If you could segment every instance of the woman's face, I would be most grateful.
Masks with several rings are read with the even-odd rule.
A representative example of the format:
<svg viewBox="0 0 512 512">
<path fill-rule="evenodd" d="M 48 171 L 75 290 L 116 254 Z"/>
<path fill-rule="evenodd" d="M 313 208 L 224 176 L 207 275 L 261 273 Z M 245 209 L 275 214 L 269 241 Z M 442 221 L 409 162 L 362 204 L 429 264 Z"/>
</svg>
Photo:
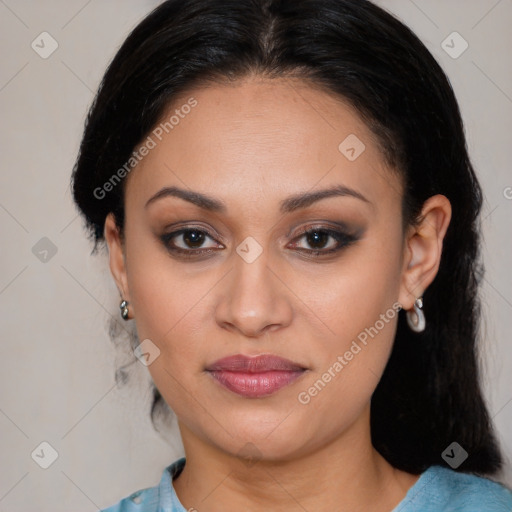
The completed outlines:
<svg viewBox="0 0 512 512">
<path fill-rule="evenodd" d="M 357 443 L 359 433 L 367 432 L 369 401 L 389 358 L 398 318 L 397 302 L 410 309 L 414 299 L 404 285 L 408 254 L 402 231 L 401 207 L 402 185 L 397 175 L 388 169 L 371 133 L 353 109 L 329 95 L 296 80 L 252 78 L 232 84 L 192 90 L 177 101 L 162 121 L 173 121 L 152 131 L 148 152 L 126 179 L 125 261 L 114 238 L 108 237 L 113 273 L 135 319 L 139 338 L 145 342 L 150 372 L 158 389 L 178 417 L 184 439 L 194 437 L 233 455 L 252 450 L 265 459 L 292 458 L 327 445 L 345 432 Z M 233 355 L 274 355 L 296 364 L 279 369 L 268 360 L 250 367 L 213 363 Z M 182 193 L 154 196 L 171 186 Z M 108 217 L 106 229 L 114 225 Z"/>
</svg>

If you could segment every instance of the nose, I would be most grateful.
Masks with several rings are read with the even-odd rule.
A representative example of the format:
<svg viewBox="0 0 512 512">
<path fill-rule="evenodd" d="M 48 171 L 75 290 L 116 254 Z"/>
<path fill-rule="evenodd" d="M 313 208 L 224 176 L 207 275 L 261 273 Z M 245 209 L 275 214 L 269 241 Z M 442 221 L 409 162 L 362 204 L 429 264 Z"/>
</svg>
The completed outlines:
<svg viewBox="0 0 512 512">
<path fill-rule="evenodd" d="M 223 328 L 234 332 L 238 332 L 247 337 L 258 338 L 270 332 L 288 326 L 291 322 L 293 314 L 291 298 L 292 293 L 285 283 L 286 279 L 283 279 L 269 261 L 268 253 L 265 249 L 256 260 L 249 263 L 237 254 L 234 254 L 234 266 L 226 277 L 225 286 L 215 310 L 216 322 Z"/>
</svg>

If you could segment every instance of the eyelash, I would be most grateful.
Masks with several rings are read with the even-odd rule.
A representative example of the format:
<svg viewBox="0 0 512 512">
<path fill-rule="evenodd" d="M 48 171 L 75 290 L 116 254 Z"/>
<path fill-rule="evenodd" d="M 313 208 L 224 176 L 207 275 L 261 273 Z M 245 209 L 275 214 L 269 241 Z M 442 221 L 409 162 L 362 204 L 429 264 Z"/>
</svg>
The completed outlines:
<svg viewBox="0 0 512 512">
<path fill-rule="evenodd" d="M 333 249 L 326 250 L 320 249 L 299 249 L 300 252 L 304 252 L 313 257 L 320 257 L 333 254 L 347 247 L 357 241 L 357 237 L 348 233 L 321 226 L 309 226 L 296 235 L 295 240 L 300 239 L 306 235 L 317 233 L 324 233 L 336 240 L 338 246 Z M 168 251 L 180 255 L 185 258 L 196 258 L 206 254 L 210 254 L 218 249 L 192 249 L 188 250 L 177 247 L 170 244 L 171 240 L 179 236 L 189 232 L 195 232 L 204 234 L 213 239 L 215 238 L 207 230 L 192 227 L 187 227 L 161 236 L 161 240 Z"/>
</svg>

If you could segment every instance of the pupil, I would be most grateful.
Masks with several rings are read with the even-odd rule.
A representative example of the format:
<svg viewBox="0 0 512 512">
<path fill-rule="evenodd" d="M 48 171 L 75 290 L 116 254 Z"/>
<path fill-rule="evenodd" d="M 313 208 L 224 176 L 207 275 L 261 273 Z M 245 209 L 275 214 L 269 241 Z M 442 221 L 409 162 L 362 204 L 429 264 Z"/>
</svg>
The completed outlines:
<svg viewBox="0 0 512 512">
<path fill-rule="evenodd" d="M 196 230 L 189 230 L 184 233 L 184 239 L 186 243 L 194 247 L 197 246 L 201 246 L 204 240 L 204 233 L 201 232 Z"/>
<path fill-rule="evenodd" d="M 324 231 L 316 231 L 309 233 L 307 237 L 308 244 L 313 247 L 318 248 L 324 247 L 328 239 L 329 235 Z M 320 247 L 316 247 L 319 242 L 320 240 Z"/>
</svg>

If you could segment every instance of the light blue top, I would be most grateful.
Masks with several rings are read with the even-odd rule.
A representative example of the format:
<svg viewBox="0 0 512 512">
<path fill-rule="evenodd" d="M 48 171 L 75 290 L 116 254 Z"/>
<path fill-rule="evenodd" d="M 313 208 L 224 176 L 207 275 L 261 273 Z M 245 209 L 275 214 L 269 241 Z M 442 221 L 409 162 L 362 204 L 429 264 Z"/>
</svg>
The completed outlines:
<svg viewBox="0 0 512 512">
<path fill-rule="evenodd" d="M 391 512 L 512 512 L 512 491 L 506 487 L 489 479 L 456 471 L 435 465 L 428 468 L 408 491 L 405 497 Z M 100 512 L 188 512 L 180 502 L 172 484 L 172 479 L 180 474 L 185 464 L 186 458 L 182 457 L 166 468 L 163 472 L 160 482 L 157 486 L 140 490 L 123 499 L 116 504 Z"/>
</svg>

